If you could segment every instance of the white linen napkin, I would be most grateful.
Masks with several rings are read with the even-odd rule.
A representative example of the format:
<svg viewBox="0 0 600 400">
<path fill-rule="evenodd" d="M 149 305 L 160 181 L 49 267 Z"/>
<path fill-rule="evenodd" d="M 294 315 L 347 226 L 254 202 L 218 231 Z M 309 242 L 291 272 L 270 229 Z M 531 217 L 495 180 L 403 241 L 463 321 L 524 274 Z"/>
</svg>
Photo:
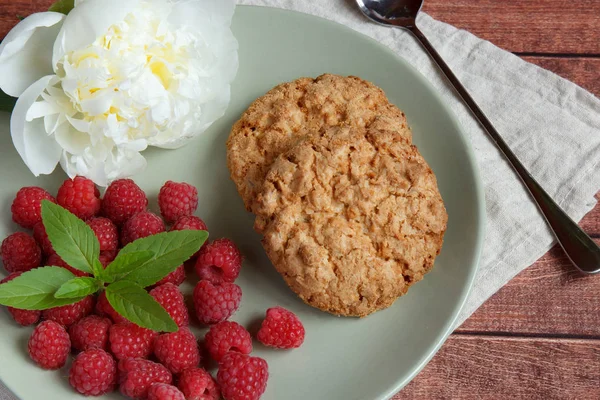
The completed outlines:
<svg viewBox="0 0 600 400">
<path fill-rule="evenodd" d="M 475 99 L 520 159 L 546 190 L 577 222 L 597 204 L 594 196 L 600 188 L 600 101 L 587 91 L 553 73 L 526 62 L 516 56 L 470 34 L 422 14 L 418 22 L 420 27 Z M 352 0 L 238 0 L 239 4 L 271 6 L 300 11 L 340 22 L 379 41 L 407 60 L 429 79 L 453 109 L 475 150 L 485 187 L 487 215 L 487 230 L 483 253 L 473 290 L 457 322 L 457 327 L 486 300 L 514 276 L 535 261 L 550 249 L 555 240 L 515 174 L 437 70 L 426 54 L 408 32 L 377 25 L 369 21 L 360 14 Z M 0 383 L 0 400 L 14 400 L 11 394 Z"/>
</svg>

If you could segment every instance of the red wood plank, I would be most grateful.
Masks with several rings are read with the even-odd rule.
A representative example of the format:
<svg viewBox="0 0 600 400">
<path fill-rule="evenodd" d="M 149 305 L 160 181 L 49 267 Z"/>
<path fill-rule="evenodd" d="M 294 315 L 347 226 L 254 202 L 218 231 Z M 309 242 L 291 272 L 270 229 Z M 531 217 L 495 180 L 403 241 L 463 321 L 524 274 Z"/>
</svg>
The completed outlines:
<svg viewBox="0 0 600 400">
<path fill-rule="evenodd" d="M 600 398 L 600 341 L 590 340 L 525 339 L 521 338 L 485 337 L 465 335 L 453 335 L 441 350 L 421 373 L 403 390 L 395 396 L 392 400 L 435 399 L 561 399 L 596 400 Z"/>
<path fill-rule="evenodd" d="M 597 36 L 600 29 L 600 1 L 594 0 L 478 0 L 426 0 L 424 10 L 430 13 L 433 17 L 471 32 L 501 47 L 513 52 L 558 53 L 600 54 L 600 41 Z"/>
<path fill-rule="evenodd" d="M 551 71 L 573 82 L 586 89 L 598 97 L 600 97 L 600 79 L 598 79 L 600 68 L 600 58 L 580 57 L 575 58 L 541 57 L 536 57 L 528 56 L 523 58 L 527 61 L 531 62 Z"/>
<path fill-rule="evenodd" d="M 35 12 L 46 11 L 50 5 L 54 3 L 54 0 L 0 0 L 0 38 L 3 38 L 10 29 L 19 22 L 19 17 L 25 17 Z"/>
</svg>

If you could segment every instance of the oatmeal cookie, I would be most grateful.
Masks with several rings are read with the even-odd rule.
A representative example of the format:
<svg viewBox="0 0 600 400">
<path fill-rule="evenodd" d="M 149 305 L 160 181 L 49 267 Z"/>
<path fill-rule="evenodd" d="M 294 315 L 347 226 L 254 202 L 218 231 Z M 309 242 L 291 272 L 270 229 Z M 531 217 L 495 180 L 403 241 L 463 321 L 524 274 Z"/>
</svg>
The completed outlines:
<svg viewBox="0 0 600 400">
<path fill-rule="evenodd" d="M 308 304 L 336 315 L 364 316 L 389 306 L 432 268 L 434 260 L 440 251 L 447 222 L 447 214 L 432 171 L 411 141 L 392 130 L 343 126 L 326 129 L 323 133 L 308 136 L 277 157 L 266 175 L 266 179 L 255 201 L 256 230 L 264 235 L 263 244 L 271 261 L 290 287 Z"/>
<path fill-rule="evenodd" d="M 253 203 L 270 165 L 279 154 L 287 150 L 309 132 L 318 132 L 327 127 L 345 125 L 356 127 L 376 127 L 393 131 L 410 139 L 410 131 L 407 126 L 404 114 L 395 106 L 389 103 L 383 91 L 371 83 L 352 76 L 346 77 L 328 74 L 314 78 L 303 78 L 277 86 L 253 102 L 233 127 L 227 142 L 227 161 L 232 180 L 234 181 L 247 209 L 251 212 Z"/>
</svg>

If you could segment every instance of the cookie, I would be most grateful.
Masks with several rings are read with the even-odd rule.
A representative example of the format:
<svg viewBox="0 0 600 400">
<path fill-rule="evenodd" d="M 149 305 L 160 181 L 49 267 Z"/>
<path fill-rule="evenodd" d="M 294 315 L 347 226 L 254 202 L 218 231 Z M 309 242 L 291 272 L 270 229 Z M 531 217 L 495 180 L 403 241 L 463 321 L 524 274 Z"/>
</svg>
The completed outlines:
<svg viewBox="0 0 600 400">
<path fill-rule="evenodd" d="M 318 132 L 327 127 L 345 125 L 356 127 L 375 127 L 397 131 L 401 135 L 410 138 L 410 131 L 407 127 L 405 116 L 398 108 L 389 103 L 383 91 L 371 83 L 353 76 L 347 77 L 328 74 L 315 78 L 303 78 L 277 86 L 261 97 L 254 101 L 232 128 L 227 144 L 227 161 L 231 177 L 235 183 L 247 209 L 251 212 L 253 202 L 271 164 L 278 155 L 288 149 L 310 132 Z"/>
<path fill-rule="evenodd" d="M 390 130 L 341 126 L 327 129 L 324 133 L 306 137 L 276 159 L 269 170 L 262 188 L 255 201 L 256 230 L 264 235 L 263 245 L 271 261 L 290 287 L 308 304 L 333 314 L 347 316 L 364 316 L 389 306 L 430 270 L 441 249 L 447 222 L 447 214 L 432 170 L 408 139 Z"/>
</svg>

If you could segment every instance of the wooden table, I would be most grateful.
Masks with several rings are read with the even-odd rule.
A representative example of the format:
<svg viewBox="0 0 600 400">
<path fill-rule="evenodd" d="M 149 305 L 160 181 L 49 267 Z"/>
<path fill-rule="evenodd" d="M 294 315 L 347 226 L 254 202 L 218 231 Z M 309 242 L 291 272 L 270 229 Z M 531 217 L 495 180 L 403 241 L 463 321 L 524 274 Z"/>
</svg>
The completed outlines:
<svg viewBox="0 0 600 400">
<path fill-rule="evenodd" d="M 420 399 L 600 399 L 600 277 L 583 277 L 571 266 L 560 248 L 555 247 L 532 266 L 515 278 L 488 301 L 452 335 L 441 350 L 415 380 L 393 399 Z M 427 0 L 425 10 L 436 18 L 467 30 L 562 76 L 600 96 L 600 0 Z M 17 15 L 25 16 L 48 7 L 53 0 L 0 0 L 0 38 L 17 22 Z M 580 224 L 593 237 L 600 242 L 600 206 L 597 206 Z"/>
</svg>

